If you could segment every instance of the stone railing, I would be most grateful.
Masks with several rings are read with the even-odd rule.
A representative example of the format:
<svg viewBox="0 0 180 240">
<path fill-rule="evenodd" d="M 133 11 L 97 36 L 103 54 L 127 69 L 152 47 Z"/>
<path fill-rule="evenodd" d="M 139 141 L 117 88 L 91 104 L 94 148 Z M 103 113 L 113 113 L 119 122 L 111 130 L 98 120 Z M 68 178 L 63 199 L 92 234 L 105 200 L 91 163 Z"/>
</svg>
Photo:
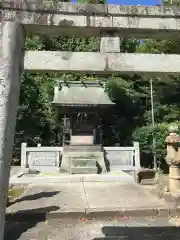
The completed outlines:
<svg viewBox="0 0 180 240">
<path fill-rule="evenodd" d="M 63 154 L 63 147 L 42 147 L 41 144 L 38 144 L 37 147 L 29 147 L 28 148 L 27 143 L 22 143 L 21 148 L 21 167 L 23 170 L 27 169 L 27 171 L 39 171 L 46 172 L 57 171 L 60 167 L 60 161 L 61 157 Z M 109 170 L 121 170 L 134 171 L 140 169 L 140 164 L 139 143 L 134 141 L 134 145 L 131 147 L 103 147 L 104 151 L 105 161 L 108 167 L 109 164 Z"/>
<path fill-rule="evenodd" d="M 49 171 L 47 172 L 55 171 L 59 169 L 60 161 L 61 156 L 63 149 L 62 147 L 42 147 L 41 144 L 38 144 L 37 147 L 27 147 L 27 143 L 22 143 L 21 146 L 21 168 L 23 169 L 27 169 L 33 171 Z"/>
<path fill-rule="evenodd" d="M 139 170 L 140 168 L 140 159 L 139 142 L 134 142 L 134 145 L 131 147 L 104 147 L 105 153 L 105 159 L 107 163 L 109 166 L 109 170 L 123 170 L 132 171 Z"/>
</svg>

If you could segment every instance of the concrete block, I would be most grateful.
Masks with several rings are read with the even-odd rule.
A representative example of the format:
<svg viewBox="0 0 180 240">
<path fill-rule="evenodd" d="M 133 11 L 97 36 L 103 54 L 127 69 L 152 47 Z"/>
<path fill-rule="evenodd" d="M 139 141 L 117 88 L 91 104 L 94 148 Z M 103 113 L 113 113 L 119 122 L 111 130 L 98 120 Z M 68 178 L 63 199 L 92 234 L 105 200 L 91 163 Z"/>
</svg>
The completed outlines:
<svg viewBox="0 0 180 240">
<path fill-rule="evenodd" d="M 58 211 L 54 212 L 52 212 L 46 213 L 46 217 L 47 221 L 49 219 L 66 218 L 72 218 L 70 219 L 76 218 L 74 219 L 84 218 L 86 217 L 86 213 L 84 208 L 80 208 L 82 209 L 59 209 Z"/>
<path fill-rule="evenodd" d="M 112 218 L 117 217 L 117 218 L 126 217 L 157 217 L 158 215 L 158 210 L 153 208 L 134 208 L 130 209 L 130 208 L 125 209 L 121 208 L 110 208 L 104 207 L 106 208 L 90 208 L 86 209 L 86 214 L 88 218 L 108 217 Z"/>
<path fill-rule="evenodd" d="M 176 206 L 172 207 L 170 207 L 169 212 L 170 217 L 175 217 L 180 216 L 180 207 Z"/>
<path fill-rule="evenodd" d="M 139 169 L 139 170 L 135 172 L 135 178 L 137 183 L 146 184 L 150 183 L 154 184 L 157 183 L 158 178 L 157 175 L 156 170 L 152 169 L 143 168 Z"/>
<path fill-rule="evenodd" d="M 163 217 L 161 218 L 165 217 L 166 218 L 170 216 L 170 211 L 169 207 L 162 207 L 158 208 L 158 217 Z"/>
<path fill-rule="evenodd" d="M 126 217 L 157 217 L 158 215 L 158 210 L 155 208 L 133 208 L 131 209 L 125 209 L 122 211 L 122 215 Z"/>
<path fill-rule="evenodd" d="M 122 209 L 120 208 L 111 208 L 103 207 L 105 208 L 101 207 L 103 208 L 87 208 L 86 211 L 86 215 L 88 219 L 95 218 L 104 218 L 102 217 L 106 218 L 121 217 L 123 216 L 122 211 Z"/>
</svg>

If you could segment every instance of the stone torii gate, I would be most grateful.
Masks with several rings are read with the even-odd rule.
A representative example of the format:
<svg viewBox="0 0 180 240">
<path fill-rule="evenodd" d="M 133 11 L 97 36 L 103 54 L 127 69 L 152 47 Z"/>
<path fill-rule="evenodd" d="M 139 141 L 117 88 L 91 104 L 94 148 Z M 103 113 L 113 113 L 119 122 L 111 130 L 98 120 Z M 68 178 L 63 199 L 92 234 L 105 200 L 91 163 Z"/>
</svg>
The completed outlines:
<svg viewBox="0 0 180 240">
<path fill-rule="evenodd" d="M 137 38 L 148 38 L 165 39 L 180 38 L 180 13 L 179 9 L 161 7 L 106 5 L 76 4 L 39 0 L 5 0 L 1 3 L 0 22 L 0 240 L 3 240 L 4 224 L 10 166 L 12 154 L 13 142 L 20 87 L 20 75 L 24 69 L 29 72 L 38 71 L 48 71 L 100 73 L 125 73 L 170 74 L 180 74 L 180 55 L 150 54 L 129 54 L 120 52 L 120 37 L 133 36 Z M 24 44 L 25 36 L 29 33 L 52 35 L 81 36 L 97 36 L 101 37 L 101 44 L 99 52 L 67 52 L 45 51 L 32 51 L 24 52 Z"/>
</svg>

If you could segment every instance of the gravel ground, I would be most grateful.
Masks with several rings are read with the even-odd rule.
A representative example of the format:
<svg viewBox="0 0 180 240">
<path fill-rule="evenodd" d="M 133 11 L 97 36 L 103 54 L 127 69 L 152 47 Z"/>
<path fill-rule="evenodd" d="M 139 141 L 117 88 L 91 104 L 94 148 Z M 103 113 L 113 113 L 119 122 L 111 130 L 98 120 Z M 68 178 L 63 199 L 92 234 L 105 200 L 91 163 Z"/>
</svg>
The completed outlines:
<svg viewBox="0 0 180 240">
<path fill-rule="evenodd" d="M 30 221 L 26 220 L 22 222 L 7 223 L 6 228 L 5 240 L 161 240 L 169 240 L 167 239 L 175 240 L 180 239 L 180 229 L 177 224 L 179 221 L 178 219 L 148 218 L 118 218 L 114 219 L 94 219 L 90 220 L 84 219 L 58 219 L 50 220 L 46 221 L 42 219 L 37 219 L 34 221 Z"/>
</svg>

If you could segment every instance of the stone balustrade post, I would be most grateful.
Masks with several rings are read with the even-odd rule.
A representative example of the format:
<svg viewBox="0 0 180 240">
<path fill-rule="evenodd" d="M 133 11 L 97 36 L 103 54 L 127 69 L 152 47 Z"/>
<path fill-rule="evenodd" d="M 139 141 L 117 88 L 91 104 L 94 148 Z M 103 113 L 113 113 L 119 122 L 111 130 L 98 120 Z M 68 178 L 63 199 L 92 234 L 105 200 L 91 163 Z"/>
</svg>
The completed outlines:
<svg viewBox="0 0 180 240">
<path fill-rule="evenodd" d="M 27 168 L 27 157 L 26 153 L 27 143 L 22 143 L 21 146 L 21 169 L 23 169 Z"/>
<path fill-rule="evenodd" d="M 167 152 L 166 161 L 169 166 L 169 189 L 172 194 L 180 192 L 180 137 L 178 133 L 178 128 L 176 126 L 170 127 L 169 132 L 170 130 L 170 132 L 169 136 L 166 137 L 165 142 L 167 146 L 166 149 Z"/>
<path fill-rule="evenodd" d="M 138 170 L 141 168 L 140 161 L 140 153 L 139 146 L 139 142 L 134 142 L 135 154 L 135 169 Z"/>
</svg>

